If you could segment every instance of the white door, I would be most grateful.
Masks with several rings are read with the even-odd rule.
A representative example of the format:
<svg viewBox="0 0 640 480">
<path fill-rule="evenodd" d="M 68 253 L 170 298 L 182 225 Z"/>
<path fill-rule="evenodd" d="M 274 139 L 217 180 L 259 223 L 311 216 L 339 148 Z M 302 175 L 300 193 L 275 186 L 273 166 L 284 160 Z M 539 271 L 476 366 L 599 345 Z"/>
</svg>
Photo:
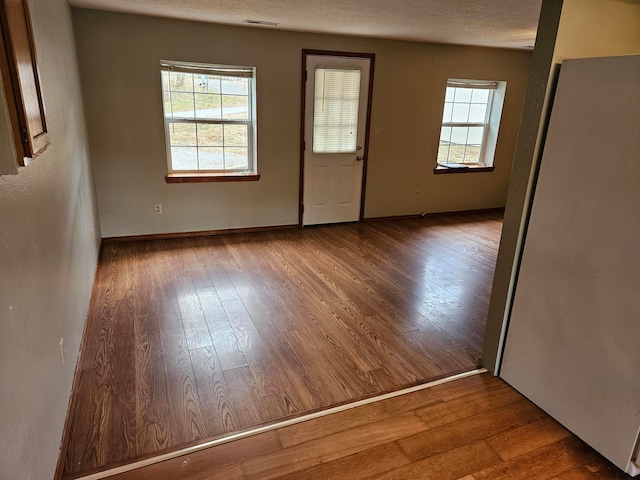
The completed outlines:
<svg viewBox="0 0 640 480">
<path fill-rule="evenodd" d="M 360 217 L 364 164 L 366 156 L 365 148 L 371 59 L 362 57 L 346 57 L 326 55 L 306 55 L 304 150 L 303 212 L 302 225 L 309 225 L 358 221 Z"/>
</svg>

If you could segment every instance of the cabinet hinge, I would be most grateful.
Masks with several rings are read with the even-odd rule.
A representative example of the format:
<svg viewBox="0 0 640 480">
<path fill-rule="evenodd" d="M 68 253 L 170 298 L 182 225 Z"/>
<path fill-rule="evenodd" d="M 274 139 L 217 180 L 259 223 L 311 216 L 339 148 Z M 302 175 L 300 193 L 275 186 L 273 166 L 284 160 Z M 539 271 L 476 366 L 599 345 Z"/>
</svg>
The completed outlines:
<svg viewBox="0 0 640 480">
<path fill-rule="evenodd" d="M 25 143 L 25 144 L 29 142 L 29 138 L 27 129 L 23 127 L 21 130 L 23 143 Z"/>
</svg>

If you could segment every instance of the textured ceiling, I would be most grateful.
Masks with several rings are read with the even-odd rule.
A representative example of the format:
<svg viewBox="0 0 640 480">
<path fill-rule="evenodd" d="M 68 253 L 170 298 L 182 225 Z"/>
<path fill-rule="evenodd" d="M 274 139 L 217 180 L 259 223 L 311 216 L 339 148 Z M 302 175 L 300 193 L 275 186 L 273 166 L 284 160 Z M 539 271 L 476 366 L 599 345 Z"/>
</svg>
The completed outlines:
<svg viewBox="0 0 640 480">
<path fill-rule="evenodd" d="M 524 48 L 534 45 L 541 0 L 186 0 L 69 0 L 72 5 L 78 7 L 235 25 L 245 25 L 249 28 L 273 28 L 285 30 L 325 33 L 331 33 L 417 41 L 513 48 Z M 277 27 L 269 26 L 252 26 L 241 23 L 247 19 L 279 23 Z"/>
</svg>

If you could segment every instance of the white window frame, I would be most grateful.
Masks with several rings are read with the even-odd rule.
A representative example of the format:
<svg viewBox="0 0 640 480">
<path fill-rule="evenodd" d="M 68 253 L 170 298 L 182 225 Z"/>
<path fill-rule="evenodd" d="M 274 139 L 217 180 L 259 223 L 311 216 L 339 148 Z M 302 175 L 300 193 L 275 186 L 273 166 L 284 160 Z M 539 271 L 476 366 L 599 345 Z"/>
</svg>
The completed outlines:
<svg viewBox="0 0 640 480">
<path fill-rule="evenodd" d="M 256 113 L 256 80 L 255 66 L 238 66 L 169 61 L 161 61 L 161 75 L 168 71 L 207 75 L 226 76 L 234 78 L 245 78 L 249 79 L 248 92 L 248 118 L 243 120 L 218 118 L 212 119 L 189 117 L 177 117 L 164 111 L 165 107 L 164 97 L 165 93 L 164 84 L 161 79 L 162 97 L 168 173 L 181 175 L 196 174 L 223 175 L 234 174 L 257 174 L 256 146 L 257 142 Z M 176 123 L 188 124 L 233 125 L 245 125 L 247 129 L 247 144 L 248 156 L 246 168 L 234 168 L 212 169 L 199 168 L 194 170 L 174 169 L 172 159 L 172 149 L 170 133 L 170 125 Z M 225 148 L 224 139 L 222 147 Z"/>
<path fill-rule="evenodd" d="M 465 166 L 488 167 L 492 167 L 495 151 L 497 137 L 504 99 L 506 87 L 506 82 L 498 81 L 472 80 L 464 79 L 447 79 L 447 88 L 488 89 L 489 93 L 486 106 L 485 119 L 481 122 L 447 122 L 443 120 L 440 131 L 440 140 L 442 137 L 442 132 L 444 128 L 451 127 L 479 127 L 483 129 L 482 137 L 478 161 L 472 162 L 455 162 L 444 161 L 439 160 L 440 148 L 439 144 L 438 154 L 437 167 L 449 168 L 448 165 L 456 165 L 459 163 Z M 445 92 L 445 100 L 447 96 Z M 465 147 L 469 145 L 468 142 Z"/>
</svg>

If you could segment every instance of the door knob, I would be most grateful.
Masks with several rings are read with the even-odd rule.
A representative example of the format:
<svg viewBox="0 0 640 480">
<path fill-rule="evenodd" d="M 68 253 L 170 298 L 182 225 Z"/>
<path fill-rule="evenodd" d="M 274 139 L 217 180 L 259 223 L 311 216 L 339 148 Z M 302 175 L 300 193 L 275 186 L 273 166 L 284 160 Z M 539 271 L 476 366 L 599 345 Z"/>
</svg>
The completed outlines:
<svg viewBox="0 0 640 480">
<path fill-rule="evenodd" d="M 357 162 L 358 161 L 362 161 L 364 160 L 364 156 L 362 155 L 360 155 L 356 157 Z"/>
</svg>

